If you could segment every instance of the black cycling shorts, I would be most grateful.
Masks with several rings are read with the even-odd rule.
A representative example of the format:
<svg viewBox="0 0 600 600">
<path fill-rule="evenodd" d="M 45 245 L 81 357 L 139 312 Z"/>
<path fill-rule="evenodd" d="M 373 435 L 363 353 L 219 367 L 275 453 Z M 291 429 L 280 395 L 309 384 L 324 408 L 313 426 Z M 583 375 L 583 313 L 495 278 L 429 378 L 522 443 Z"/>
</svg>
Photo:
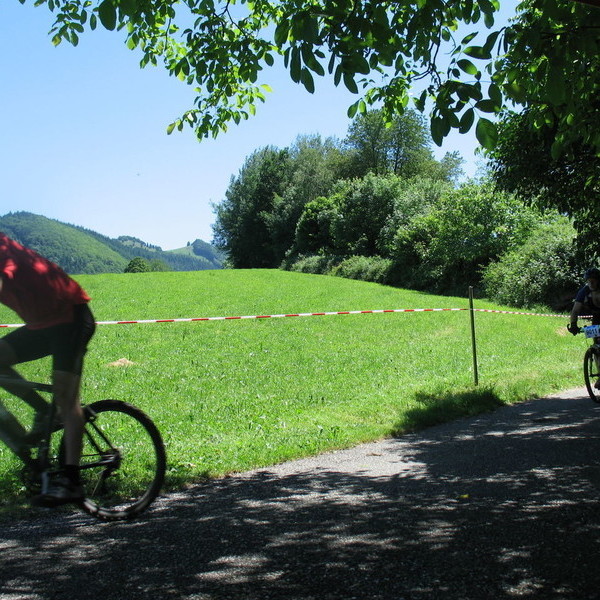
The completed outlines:
<svg viewBox="0 0 600 600">
<path fill-rule="evenodd" d="M 1 338 L 10 345 L 17 358 L 17 363 L 27 362 L 49 356 L 53 356 L 53 370 L 68 372 L 77 375 L 81 375 L 83 366 L 83 359 L 87 351 L 88 343 L 94 333 L 96 325 L 93 315 L 87 304 L 74 305 L 74 319 L 72 323 L 61 324 L 41 329 L 32 330 L 25 327 L 21 327 Z"/>
</svg>

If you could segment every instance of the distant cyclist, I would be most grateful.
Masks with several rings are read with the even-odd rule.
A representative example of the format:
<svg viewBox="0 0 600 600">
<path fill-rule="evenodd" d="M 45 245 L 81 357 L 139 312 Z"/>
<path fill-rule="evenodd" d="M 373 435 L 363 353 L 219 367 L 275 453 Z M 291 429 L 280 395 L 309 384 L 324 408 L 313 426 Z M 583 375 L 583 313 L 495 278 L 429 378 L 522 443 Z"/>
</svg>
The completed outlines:
<svg viewBox="0 0 600 600">
<path fill-rule="evenodd" d="M 0 374 L 21 378 L 11 367 L 16 364 L 53 356 L 53 391 L 64 428 L 65 454 L 65 474 L 52 480 L 45 495 L 38 499 L 39 503 L 49 506 L 81 501 L 84 496 L 79 474 L 84 418 L 79 396 L 83 359 L 95 328 L 94 318 L 88 306 L 90 299 L 84 290 L 57 265 L 0 232 L 0 302 L 15 311 L 26 324 L 0 339 Z M 20 397 L 36 410 L 33 426 L 28 435 L 29 444 L 41 439 L 47 420 L 47 403 L 34 391 L 13 390 L 7 387 L 8 391 Z"/>
<path fill-rule="evenodd" d="M 578 321 L 578 316 L 583 315 L 587 315 L 592 316 L 592 325 L 600 325 L 600 270 L 596 268 L 591 268 L 586 271 L 585 276 L 586 283 L 577 293 L 570 317 L 570 322 L 567 328 L 569 332 L 575 335 L 579 332 Z"/>
</svg>

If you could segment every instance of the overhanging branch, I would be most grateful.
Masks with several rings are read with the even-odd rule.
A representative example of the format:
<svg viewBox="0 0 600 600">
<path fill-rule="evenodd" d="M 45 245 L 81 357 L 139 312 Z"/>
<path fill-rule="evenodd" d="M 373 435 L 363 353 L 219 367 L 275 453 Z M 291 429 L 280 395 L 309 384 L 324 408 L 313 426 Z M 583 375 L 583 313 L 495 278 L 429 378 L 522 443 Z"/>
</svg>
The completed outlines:
<svg viewBox="0 0 600 600">
<path fill-rule="evenodd" d="M 585 4 L 599 8 L 600 8 L 600 0 L 571 0 L 571 1 L 580 3 Z"/>
</svg>

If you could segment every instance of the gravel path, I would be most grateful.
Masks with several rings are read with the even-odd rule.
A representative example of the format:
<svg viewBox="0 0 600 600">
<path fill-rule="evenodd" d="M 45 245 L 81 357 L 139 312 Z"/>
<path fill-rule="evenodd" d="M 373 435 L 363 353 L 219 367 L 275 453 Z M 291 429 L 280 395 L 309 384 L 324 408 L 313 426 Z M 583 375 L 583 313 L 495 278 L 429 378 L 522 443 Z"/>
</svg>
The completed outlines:
<svg viewBox="0 0 600 600">
<path fill-rule="evenodd" d="M 133 600 L 137 598 L 213 600 L 319 599 L 466 600 L 527 598 L 583 600 L 600 598 L 600 511 L 597 504 L 600 481 L 600 406 L 593 405 L 582 388 L 397 438 L 230 477 L 163 498 L 143 519 L 131 523 L 101 524 L 83 514 L 41 512 L 20 522 L 0 524 L 0 600 L 69 599 Z"/>
</svg>

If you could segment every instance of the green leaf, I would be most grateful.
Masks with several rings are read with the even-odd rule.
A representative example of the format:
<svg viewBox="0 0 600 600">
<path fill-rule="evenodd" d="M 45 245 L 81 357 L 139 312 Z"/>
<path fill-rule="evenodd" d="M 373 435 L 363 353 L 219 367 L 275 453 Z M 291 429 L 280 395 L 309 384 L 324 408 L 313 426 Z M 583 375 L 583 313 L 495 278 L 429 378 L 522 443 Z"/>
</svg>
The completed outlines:
<svg viewBox="0 0 600 600">
<path fill-rule="evenodd" d="M 354 103 L 348 108 L 347 112 L 347 116 L 351 119 L 353 119 L 358 111 L 360 100 Z"/>
<path fill-rule="evenodd" d="M 473 0 L 465 0 L 463 4 L 462 10 L 462 14 L 463 20 L 464 18 L 466 22 L 470 22 L 472 18 L 473 8 Z"/>
<path fill-rule="evenodd" d="M 478 3 L 481 10 L 484 14 L 492 14 L 497 10 L 494 3 L 493 3 L 489 0 L 478 0 Z"/>
<path fill-rule="evenodd" d="M 307 15 L 302 24 L 302 36 L 301 36 L 303 40 L 312 43 L 317 43 L 319 36 L 319 32 L 317 19 L 311 15 Z"/>
<path fill-rule="evenodd" d="M 514 81 L 504 86 L 505 91 L 509 97 L 518 103 L 523 103 L 526 98 L 526 92 L 525 87 Z"/>
<path fill-rule="evenodd" d="M 344 56 L 342 59 L 342 64 L 346 72 L 354 74 L 359 73 L 364 74 L 368 74 L 370 71 L 369 63 L 361 54 L 355 53 L 348 56 Z"/>
<path fill-rule="evenodd" d="M 500 31 L 495 31 L 489 35 L 484 45 L 484 49 L 491 53 L 499 35 L 500 35 Z"/>
<path fill-rule="evenodd" d="M 421 94 L 419 98 L 414 100 L 414 103 L 419 112 L 424 112 L 425 108 L 425 104 L 427 97 L 427 92 L 426 90 L 421 93 Z"/>
<path fill-rule="evenodd" d="M 478 32 L 472 32 L 462 39 L 461 44 L 467 44 L 471 42 L 478 34 Z"/>
<path fill-rule="evenodd" d="M 431 118 L 430 126 L 430 130 L 432 138 L 434 142 L 437 146 L 441 146 L 443 141 L 444 136 L 444 132 L 446 128 L 443 118 L 435 116 Z"/>
<path fill-rule="evenodd" d="M 343 77 L 344 83 L 347 89 L 352 93 L 358 93 L 358 88 L 353 75 L 352 73 L 344 72 Z"/>
<path fill-rule="evenodd" d="M 137 8 L 137 4 L 136 0 L 119 0 L 119 10 L 123 15 L 130 16 L 134 14 Z"/>
<path fill-rule="evenodd" d="M 287 42 L 289 33 L 289 28 L 288 21 L 283 18 L 278 24 L 275 30 L 274 39 L 277 46 L 281 47 Z"/>
<path fill-rule="evenodd" d="M 490 99 L 485 99 L 476 103 L 476 107 L 477 109 L 487 113 L 494 113 L 499 112 L 500 108 L 496 103 L 496 102 Z"/>
<path fill-rule="evenodd" d="M 303 68 L 301 72 L 301 81 L 307 91 L 312 94 L 315 90 L 314 80 L 311 73 L 307 68 Z"/>
<path fill-rule="evenodd" d="M 325 73 L 324 69 L 318 61 L 315 56 L 312 50 L 312 47 L 306 44 L 303 44 L 301 50 L 303 60 L 306 66 L 320 76 L 323 76 Z"/>
<path fill-rule="evenodd" d="M 496 146 L 498 138 L 497 126 L 491 121 L 485 118 L 479 118 L 476 128 L 476 138 L 483 148 L 490 150 Z"/>
<path fill-rule="evenodd" d="M 301 73 L 301 67 L 300 52 L 298 48 L 292 48 L 291 52 L 290 69 L 290 75 L 293 81 L 297 83 L 300 82 L 302 74 Z"/>
<path fill-rule="evenodd" d="M 332 53 L 330 57 L 330 59 L 328 63 L 328 71 L 330 74 L 333 73 L 335 65 L 335 54 Z M 337 85 L 337 84 L 338 83 L 334 84 Z"/>
<path fill-rule="evenodd" d="M 334 77 L 334 86 L 338 86 L 341 80 L 343 72 L 343 69 L 340 63 L 336 68 L 335 70 Z"/>
<path fill-rule="evenodd" d="M 385 29 L 389 29 L 389 21 L 387 11 L 383 5 L 378 4 L 374 7 L 373 12 L 374 22 L 381 27 Z"/>
<path fill-rule="evenodd" d="M 498 107 L 501 107 L 503 103 L 502 93 L 498 85 L 491 83 L 488 89 L 488 94 L 490 99 L 493 100 Z"/>
<path fill-rule="evenodd" d="M 117 19 L 117 15 L 115 7 L 110 0 L 103 0 L 103 2 L 99 5 L 98 10 L 98 15 L 103 26 L 108 30 L 114 30 L 116 26 Z"/>
<path fill-rule="evenodd" d="M 466 110 L 462 117 L 461 117 L 458 130 L 462 134 L 467 133 L 471 128 L 473 124 L 474 120 L 474 111 L 471 107 L 470 109 Z"/>
<path fill-rule="evenodd" d="M 478 46 L 469 46 L 463 50 L 464 54 L 473 58 L 480 59 L 490 59 L 491 55 L 490 50 L 484 47 Z"/>
<path fill-rule="evenodd" d="M 470 61 L 466 59 L 462 59 L 457 61 L 457 65 L 461 70 L 470 75 L 475 75 L 480 72 L 477 67 Z"/>
</svg>

